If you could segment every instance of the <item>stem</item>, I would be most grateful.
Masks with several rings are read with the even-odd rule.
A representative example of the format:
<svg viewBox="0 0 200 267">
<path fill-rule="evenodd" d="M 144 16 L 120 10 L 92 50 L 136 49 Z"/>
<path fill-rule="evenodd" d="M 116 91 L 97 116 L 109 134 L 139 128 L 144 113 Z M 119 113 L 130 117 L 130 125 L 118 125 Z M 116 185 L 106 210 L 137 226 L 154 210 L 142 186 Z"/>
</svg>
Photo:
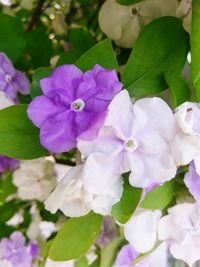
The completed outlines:
<svg viewBox="0 0 200 267">
<path fill-rule="evenodd" d="M 38 0 L 37 6 L 36 7 L 34 11 L 33 10 L 33 14 L 28 24 L 26 32 L 27 30 L 27 32 L 31 31 L 38 22 L 41 15 L 44 10 L 43 9 L 43 5 L 44 7 L 45 0 Z"/>
</svg>

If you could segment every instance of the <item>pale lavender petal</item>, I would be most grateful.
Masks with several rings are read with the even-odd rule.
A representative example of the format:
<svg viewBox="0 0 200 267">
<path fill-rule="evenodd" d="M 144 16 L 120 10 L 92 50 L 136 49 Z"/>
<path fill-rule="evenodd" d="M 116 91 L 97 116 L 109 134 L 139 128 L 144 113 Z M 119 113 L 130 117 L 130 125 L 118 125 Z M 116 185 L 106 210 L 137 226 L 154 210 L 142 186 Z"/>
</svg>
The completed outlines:
<svg viewBox="0 0 200 267">
<path fill-rule="evenodd" d="M 150 258 L 146 257 L 138 263 L 136 265 L 132 265 L 132 262 L 136 259 L 139 254 L 130 244 L 126 244 L 128 245 L 124 245 L 119 252 L 116 259 L 116 267 L 128 267 L 132 266 L 143 267 L 149 267 L 149 259 Z"/>
<path fill-rule="evenodd" d="M 193 161 L 189 166 L 189 170 L 185 175 L 184 181 L 190 192 L 198 203 L 200 203 L 200 177 L 196 170 L 194 163 Z"/>
</svg>

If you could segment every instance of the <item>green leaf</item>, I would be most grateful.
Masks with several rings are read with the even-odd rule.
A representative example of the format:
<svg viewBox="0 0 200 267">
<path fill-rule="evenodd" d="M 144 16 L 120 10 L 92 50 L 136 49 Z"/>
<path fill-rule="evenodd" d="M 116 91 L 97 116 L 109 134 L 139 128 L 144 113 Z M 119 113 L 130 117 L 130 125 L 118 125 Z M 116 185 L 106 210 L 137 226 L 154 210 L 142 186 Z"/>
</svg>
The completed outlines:
<svg viewBox="0 0 200 267">
<path fill-rule="evenodd" d="M 88 262 L 85 256 L 83 256 L 75 262 L 75 266 L 73 267 L 88 267 Z"/>
<path fill-rule="evenodd" d="M 43 67 L 45 68 L 40 68 L 35 71 L 32 77 L 31 92 L 31 96 L 34 98 L 35 97 L 43 94 L 40 86 L 40 80 L 43 78 L 50 76 L 52 72 L 52 69 L 51 68 L 47 68 Z"/>
<path fill-rule="evenodd" d="M 53 241 L 49 252 L 49 256 L 52 260 L 57 261 L 65 261 L 73 259 L 78 259 L 87 252 L 93 243 L 97 236 L 99 232 L 102 222 L 102 216 L 91 212 L 84 216 L 76 218 L 72 218 L 68 220 L 63 226 Z"/>
<path fill-rule="evenodd" d="M 190 91 L 189 87 L 186 82 L 181 76 L 180 73 L 173 72 L 167 71 L 164 76 L 167 83 L 169 87 L 171 94 L 172 103 L 174 108 L 179 105 L 189 100 L 190 98 Z"/>
<path fill-rule="evenodd" d="M 192 80 L 195 91 L 197 101 L 200 101 L 200 41 L 199 43 L 200 37 L 200 4 L 199 0 L 193 0 L 192 5 L 193 3 L 192 10 L 192 22 L 191 41 L 191 57 L 192 55 L 191 68 Z"/>
<path fill-rule="evenodd" d="M 125 241 L 123 237 L 118 237 L 110 242 L 109 245 L 104 248 L 101 253 L 101 260 L 100 267 L 112 267 L 116 257 L 117 253 L 122 246 L 124 243 L 125 245 Z"/>
<path fill-rule="evenodd" d="M 166 181 L 163 185 L 159 186 L 147 193 L 145 197 L 140 206 L 143 208 L 150 209 L 163 209 L 170 203 L 173 198 L 174 194 L 174 183 L 172 179 L 171 181 L 167 182 Z"/>
<path fill-rule="evenodd" d="M 127 222 L 130 218 L 137 207 L 139 202 L 141 198 L 142 193 L 142 189 L 136 188 L 133 187 L 129 184 L 128 179 L 124 179 L 124 183 L 123 187 L 124 187 L 122 196 L 119 202 L 115 204 L 112 208 L 111 214 L 113 215 L 116 220 L 123 224 Z"/>
<path fill-rule="evenodd" d="M 14 17 L 4 14 L 0 14 L 0 51 L 6 53 L 7 56 L 14 62 L 16 62 L 22 55 L 25 49 L 26 45 L 25 33 L 21 23 L 16 17 Z"/>
<path fill-rule="evenodd" d="M 180 73 L 185 63 L 189 47 L 189 37 L 182 27 L 182 21 L 174 17 L 163 17 L 153 21 L 145 27 L 136 42 L 122 76 L 122 82 L 124 83 L 124 87 L 127 88 L 131 96 L 145 96 L 158 93 L 168 88 L 167 84 L 164 77 L 165 72 L 169 71 L 172 72 L 174 71 Z"/>
<path fill-rule="evenodd" d="M 46 32 L 45 33 L 45 28 L 37 28 L 32 31 L 27 33 L 27 52 L 31 58 L 30 63 L 30 65 L 34 68 L 38 68 L 42 66 L 48 66 L 50 62 L 50 60 L 53 54 L 53 51 L 52 44 Z"/>
<path fill-rule="evenodd" d="M 107 69 L 118 69 L 118 65 L 115 54 L 113 50 L 111 42 L 109 39 L 105 39 L 90 49 L 77 60 L 75 64 L 76 64 L 77 68 L 78 66 L 82 71 L 86 71 L 92 68 L 95 64 L 99 64 L 103 67 Z"/>
<path fill-rule="evenodd" d="M 57 63 L 57 67 L 58 66 L 65 64 L 74 64 L 83 53 L 84 52 L 82 52 L 78 50 L 70 50 L 62 54 L 61 55 Z"/>
<path fill-rule="evenodd" d="M 3 180 L 2 178 L 0 181 L 0 205 L 2 201 L 3 203 L 9 195 L 14 194 L 17 190 L 16 186 L 12 183 L 12 176 L 10 175 L 6 177 L 7 178 Z"/>
<path fill-rule="evenodd" d="M 145 0 L 116 0 L 119 4 L 124 5 L 133 5 L 143 1 Z"/>
<path fill-rule="evenodd" d="M 83 28 L 73 28 L 75 29 L 71 29 L 69 33 L 69 39 L 72 46 L 75 50 L 82 51 L 83 53 L 87 51 L 89 48 L 93 47 L 96 43 L 94 38 L 91 33 L 87 30 Z"/>
<path fill-rule="evenodd" d="M 0 154 L 19 159 L 32 159 L 40 157 L 46 155 L 47 151 L 40 145 L 39 136 L 39 130 L 31 122 L 28 118 L 26 113 L 27 105 L 15 105 L 7 108 L 0 111 Z"/>
<path fill-rule="evenodd" d="M 0 239 L 2 238 L 9 237 L 11 234 L 12 233 L 17 230 L 12 226 L 9 226 L 5 223 L 0 223 L 0 230 L 1 228 L 0 235 Z"/>
<path fill-rule="evenodd" d="M 15 201 L 12 201 L 8 202 L 4 204 L 1 206 L 0 207 L 0 223 L 8 221 L 15 213 L 16 211 L 16 206 L 14 202 Z"/>
</svg>

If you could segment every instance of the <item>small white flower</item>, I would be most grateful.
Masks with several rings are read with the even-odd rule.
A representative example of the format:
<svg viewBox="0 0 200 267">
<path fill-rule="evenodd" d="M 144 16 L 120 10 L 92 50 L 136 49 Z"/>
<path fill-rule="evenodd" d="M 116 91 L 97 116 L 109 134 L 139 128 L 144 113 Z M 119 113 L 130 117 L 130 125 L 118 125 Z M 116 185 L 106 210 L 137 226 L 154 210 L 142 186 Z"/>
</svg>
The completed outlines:
<svg viewBox="0 0 200 267">
<path fill-rule="evenodd" d="M 175 116 L 177 131 L 176 137 L 172 143 L 172 152 L 174 156 L 177 166 L 186 165 L 190 162 L 197 156 L 200 154 L 200 104 L 196 103 L 188 102 L 183 103 L 183 104 L 176 108 L 174 116 Z"/>
<path fill-rule="evenodd" d="M 22 161 L 22 162 L 19 167 L 13 174 L 13 182 L 18 188 L 18 194 L 20 198 L 24 200 L 35 199 L 42 201 L 47 198 L 47 197 L 57 184 L 55 176 L 54 163 L 53 158 L 49 157 L 43 158 L 41 158 L 33 160 Z"/>
<path fill-rule="evenodd" d="M 129 242 L 135 249 L 137 252 L 144 253 L 150 251 L 154 246 L 157 239 L 157 228 L 158 222 L 161 216 L 161 211 L 157 210 L 155 210 L 155 211 L 142 209 L 140 208 L 135 212 L 131 218 L 124 226 L 124 233 L 125 237 Z"/>
<path fill-rule="evenodd" d="M 170 251 L 174 258 L 179 259 L 184 261 L 191 267 L 196 261 L 200 260 L 200 255 L 199 251 L 200 245 L 200 208 L 197 203 L 184 203 L 176 205 L 168 210 L 169 214 L 165 216 L 159 221 L 158 230 L 158 239 L 165 241 L 169 244 Z"/>
<path fill-rule="evenodd" d="M 141 1 L 140 3 L 133 5 L 122 5 L 118 4 L 115 0 L 107 0 L 102 6 L 99 13 L 99 23 L 100 27 L 105 34 L 110 38 L 116 42 L 119 46 L 127 48 L 133 47 L 133 45 L 143 27 L 154 19 L 163 16 L 175 16 L 178 5 L 178 0 L 155 0 Z"/>
<path fill-rule="evenodd" d="M 91 210 L 101 214 L 105 215 L 109 214 L 111 209 L 112 205 L 119 201 L 122 193 L 122 180 L 118 178 L 116 184 L 110 189 L 110 193 L 105 193 L 108 192 L 101 187 L 101 194 L 97 194 L 89 192 L 83 184 L 84 175 L 85 175 L 84 171 L 85 165 L 83 164 L 70 169 L 58 185 L 45 202 L 45 208 L 54 214 L 59 208 L 66 216 L 75 217 L 82 216 L 86 214 Z M 96 170 L 94 166 L 90 165 L 91 170 L 91 174 L 90 179 L 92 180 Z"/>
</svg>

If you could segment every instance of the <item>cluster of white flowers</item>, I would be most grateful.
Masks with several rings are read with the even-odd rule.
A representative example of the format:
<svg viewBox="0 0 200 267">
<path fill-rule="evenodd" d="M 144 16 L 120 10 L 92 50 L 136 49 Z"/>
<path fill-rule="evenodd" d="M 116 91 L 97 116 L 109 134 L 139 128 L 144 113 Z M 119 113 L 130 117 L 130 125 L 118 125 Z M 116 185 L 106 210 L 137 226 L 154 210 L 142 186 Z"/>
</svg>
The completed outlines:
<svg viewBox="0 0 200 267">
<path fill-rule="evenodd" d="M 126 89 L 117 94 L 109 106 L 107 118 L 96 139 L 92 141 L 78 140 L 78 148 L 84 159 L 83 163 L 69 170 L 45 202 L 46 209 L 54 213 L 59 209 L 68 217 L 77 217 L 87 214 L 90 210 L 103 215 L 110 214 L 112 206 L 121 199 L 123 188 L 122 174 L 130 172 L 129 181 L 132 186 L 145 189 L 154 184 L 162 184 L 174 178 L 178 167 L 185 165 L 194 160 L 195 164 L 195 178 L 192 169 L 186 174 L 185 183 L 196 199 L 200 198 L 200 190 L 193 191 L 193 183 L 199 183 L 198 155 L 200 155 L 200 104 L 188 102 L 181 105 L 173 112 L 163 100 L 156 97 L 140 99 L 133 104 Z M 184 257 L 181 252 L 182 244 L 187 245 L 182 232 L 180 240 L 176 235 L 168 236 L 168 227 L 182 227 L 183 220 L 179 220 L 177 211 L 186 209 L 184 217 L 191 221 L 187 211 L 187 206 L 194 210 L 191 216 L 198 216 L 198 204 L 180 204 L 169 210 L 169 214 L 163 218 L 161 211 L 146 210 L 139 208 L 128 222 L 123 226 L 125 237 L 139 253 L 143 253 L 152 250 L 158 238 L 169 243 L 171 253 L 176 258 L 185 260 L 191 266 L 197 259 L 196 254 Z M 187 222 L 183 224 L 183 232 L 187 231 L 186 240 L 189 235 L 200 243 L 200 224 L 191 222 L 191 226 L 188 231 Z M 174 244 L 180 247 L 180 252 L 174 252 Z M 167 219 L 166 228 L 162 226 Z M 173 216 L 175 221 L 171 221 Z"/>
<path fill-rule="evenodd" d="M 183 25 L 186 30 L 190 32 L 191 22 L 191 12 L 192 0 L 182 0 L 181 2 L 177 0 L 152 0 L 142 1 L 136 4 L 127 6 L 118 4 L 115 0 L 107 0 L 102 6 L 99 15 L 99 24 L 102 31 L 110 38 L 116 42 L 120 46 L 125 48 L 129 48 L 133 47 L 133 45 L 144 26 L 146 25 L 155 19 L 164 16 L 176 16 L 183 19 Z"/>
</svg>

